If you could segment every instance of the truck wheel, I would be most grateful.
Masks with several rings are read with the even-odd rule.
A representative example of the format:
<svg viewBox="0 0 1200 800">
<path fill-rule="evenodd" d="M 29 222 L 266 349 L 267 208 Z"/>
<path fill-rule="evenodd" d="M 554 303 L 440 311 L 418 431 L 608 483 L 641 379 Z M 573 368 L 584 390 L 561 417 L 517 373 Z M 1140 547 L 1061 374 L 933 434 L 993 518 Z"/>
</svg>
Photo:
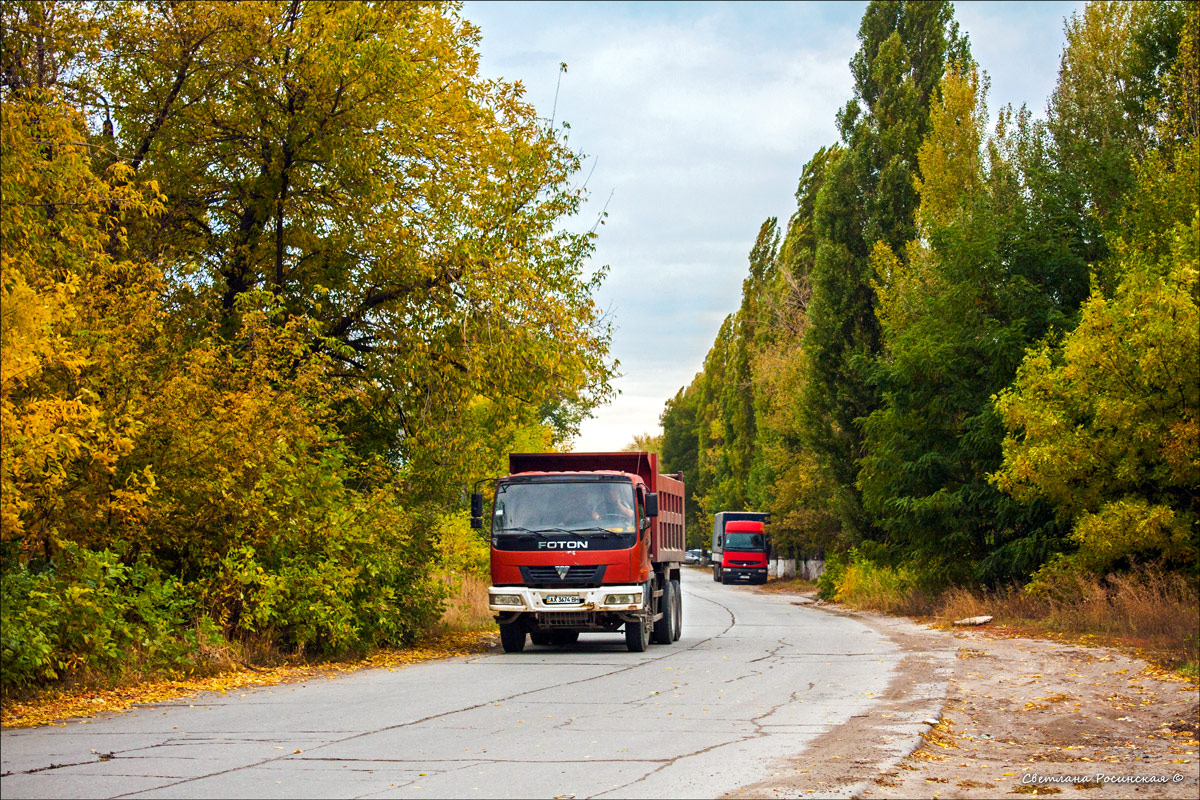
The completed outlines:
<svg viewBox="0 0 1200 800">
<path fill-rule="evenodd" d="M 682 619 L 681 586 L 679 580 L 673 579 L 670 584 L 674 598 L 674 608 L 675 622 L 673 634 L 673 640 L 677 641 L 681 638 L 682 630 Z"/>
<path fill-rule="evenodd" d="M 669 644 L 674 641 L 674 620 L 675 616 L 674 605 L 674 593 L 669 582 L 663 588 L 660 603 L 661 618 L 654 623 L 653 636 L 653 641 L 658 644 Z"/>
<path fill-rule="evenodd" d="M 720 581 L 722 585 L 729 585 L 729 576 L 722 571 L 721 578 L 720 576 Z"/>
<path fill-rule="evenodd" d="M 648 647 L 650 636 L 650 626 L 644 618 L 634 622 L 625 622 L 625 635 L 628 652 L 644 652 Z"/>
<path fill-rule="evenodd" d="M 579 631 L 556 631 L 550 634 L 550 644 L 561 646 L 571 645 L 577 642 L 579 638 Z"/>
<path fill-rule="evenodd" d="M 501 641 L 504 652 L 509 653 L 521 652 L 524 649 L 526 640 L 526 633 L 522 626 L 516 622 L 511 623 L 499 623 Z"/>
<path fill-rule="evenodd" d="M 545 646 L 553 643 L 553 634 L 542 632 L 531 632 L 529 635 L 530 641 L 533 645 L 540 646 Z"/>
</svg>

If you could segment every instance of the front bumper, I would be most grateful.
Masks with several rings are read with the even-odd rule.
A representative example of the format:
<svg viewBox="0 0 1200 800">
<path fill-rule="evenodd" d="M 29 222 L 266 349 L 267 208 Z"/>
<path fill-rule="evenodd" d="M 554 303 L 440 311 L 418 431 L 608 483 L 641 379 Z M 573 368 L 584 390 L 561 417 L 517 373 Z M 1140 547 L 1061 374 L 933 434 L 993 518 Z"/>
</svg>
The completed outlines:
<svg viewBox="0 0 1200 800">
<path fill-rule="evenodd" d="M 765 581 L 767 577 L 767 567 L 723 567 L 721 572 L 725 575 L 732 581 L 737 581 L 741 580 L 748 581 Z"/>
<path fill-rule="evenodd" d="M 594 588 L 533 588 L 518 586 L 489 587 L 489 610 L 501 614 L 520 613 L 570 612 L 587 611 L 635 612 L 644 609 L 645 599 L 642 585 L 610 585 Z M 576 597 L 580 602 L 570 603 L 558 603 L 546 600 L 553 597 Z M 627 595 L 626 600 L 634 598 L 635 602 L 608 602 L 619 598 L 613 596 Z M 496 603 L 496 599 L 503 599 L 503 603 Z"/>
</svg>

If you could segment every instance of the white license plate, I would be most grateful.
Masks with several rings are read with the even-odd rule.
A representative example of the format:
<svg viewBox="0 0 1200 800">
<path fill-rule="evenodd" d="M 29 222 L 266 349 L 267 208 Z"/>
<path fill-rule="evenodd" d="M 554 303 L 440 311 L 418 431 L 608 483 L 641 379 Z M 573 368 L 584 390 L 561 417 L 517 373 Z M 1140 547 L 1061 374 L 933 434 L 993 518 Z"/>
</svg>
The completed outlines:
<svg viewBox="0 0 1200 800">
<path fill-rule="evenodd" d="M 577 595 L 553 595 L 545 597 L 544 602 L 548 605 L 578 605 L 582 603 L 582 599 Z"/>
</svg>

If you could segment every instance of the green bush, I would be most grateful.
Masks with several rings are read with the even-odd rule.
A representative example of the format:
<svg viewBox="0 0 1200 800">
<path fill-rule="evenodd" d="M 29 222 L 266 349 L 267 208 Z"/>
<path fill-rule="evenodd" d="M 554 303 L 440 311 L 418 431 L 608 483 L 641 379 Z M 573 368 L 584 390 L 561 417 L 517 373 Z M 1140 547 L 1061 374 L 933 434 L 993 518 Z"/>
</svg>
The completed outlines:
<svg viewBox="0 0 1200 800">
<path fill-rule="evenodd" d="M 336 654 L 379 646 L 408 644 L 440 615 L 446 588 L 432 577 L 428 525 L 420 516 L 402 510 L 391 493 L 380 491 L 368 496 L 347 498 L 346 508 L 323 509 L 323 524 L 313 527 L 320 534 L 304 535 L 295 531 L 277 536 L 266 546 L 245 545 L 231 549 L 222 557 L 213 574 L 200 581 L 204 602 L 232 639 L 254 637 L 300 653 Z"/>
<path fill-rule="evenodd" d="M 470 529 L 468 512 L 440 515 L 437 525 L 440 565 L 443 572 L 449 575 L 469 575 L 482 579 L 487 579 L 490 568 L 490 548 L 486 532 Z"/>
<path fill-rule="evenodd" d="M 838 584 L 835 601 L 855 607 L 892 613 L 915 613 L 924 610 L 925 596 L 921 590 L 919 578 L 911 567 L 883 565 L 860 557 L 852 560 L 845 570 Z"/>
<path fill-rule="evenodd" d="M 889 565 L 868 557 L 855 547 L 845 555 L 833 555 L 827 559 L 825 571 L 818 580 L 818 596 L 825 600 L 838 602 L 857 608 L 907 614 L 927 612 L 931 593 L 929 586 L 938 580 L 931 574 L 927 574 L 909 564 Z"/>
<path fill-rule="evenodd" d="M 40 571 L 10 562 L 0 579 L 3 609 L 2 660 L 4 690 L 54 679 L 83 670 L 100 670 L 115 674 L 131 668 L 178 668 L 192 665 L 202 645 L 216 642 L 215 629 L 207 619 L 195 617 L 193 602 L 177 579 L 165 576 L 141 559 L 129 566 L 110 550 L 94 551 L 66 543 L 60 559 Z"/>
<path fill-rule="evenodd" d="M 824 570 L 817 580 L 819 598 L 828 602 L 835 601 L 839 585 L 845 572 L 849 559 L 856 553 L 852 550 L 850 556 L 831 552 L 827 554 Z"/>
</svg>

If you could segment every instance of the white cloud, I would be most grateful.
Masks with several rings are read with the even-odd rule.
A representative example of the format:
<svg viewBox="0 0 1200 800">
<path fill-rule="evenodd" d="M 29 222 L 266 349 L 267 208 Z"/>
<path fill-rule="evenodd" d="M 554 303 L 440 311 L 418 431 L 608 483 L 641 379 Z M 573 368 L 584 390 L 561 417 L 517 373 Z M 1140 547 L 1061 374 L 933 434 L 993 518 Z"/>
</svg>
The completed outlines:
<svg viewBox="0 0 1200 800">
<path fill-rule="evenodd" d="M 635 434 L 655 430 L 664 402 L 696 375 L 724 317 L 738 307 L 749 252 L 763 220 L 775 215 L 783 226 L 795 207 L 794 194 L 801 168 L 819 147 L 836 142 L 835 113 L 853 94 L 848 62 L 858 47 L 856 33 L 865 3 L 467 3 L 463 15 L 482 27 L 483 74 L 522 80 L 541 115 L 570 123 L 570 145 L 588 155 L 580 180 L 595 166 L 589 185 L 591 197 L 572 229 L 589 229 L 611 195 L 608 220 L 601 228 L 594 261 L 612 267 L 596 302 L 615 313 L 614 355 L 622 362 L 621 395 L 584 425 L 578 446 L 590 449 L 619 449 Z M 1031 4 L 964 3 L 955 9 L 980 64 L 993 76 L 992 106 L 1013 100 L 1040 111 L 1055 81 L 1063 18 L 1077 3 Z M 568 63 L 554 107 L 559 62 Z"/>
</svg>

